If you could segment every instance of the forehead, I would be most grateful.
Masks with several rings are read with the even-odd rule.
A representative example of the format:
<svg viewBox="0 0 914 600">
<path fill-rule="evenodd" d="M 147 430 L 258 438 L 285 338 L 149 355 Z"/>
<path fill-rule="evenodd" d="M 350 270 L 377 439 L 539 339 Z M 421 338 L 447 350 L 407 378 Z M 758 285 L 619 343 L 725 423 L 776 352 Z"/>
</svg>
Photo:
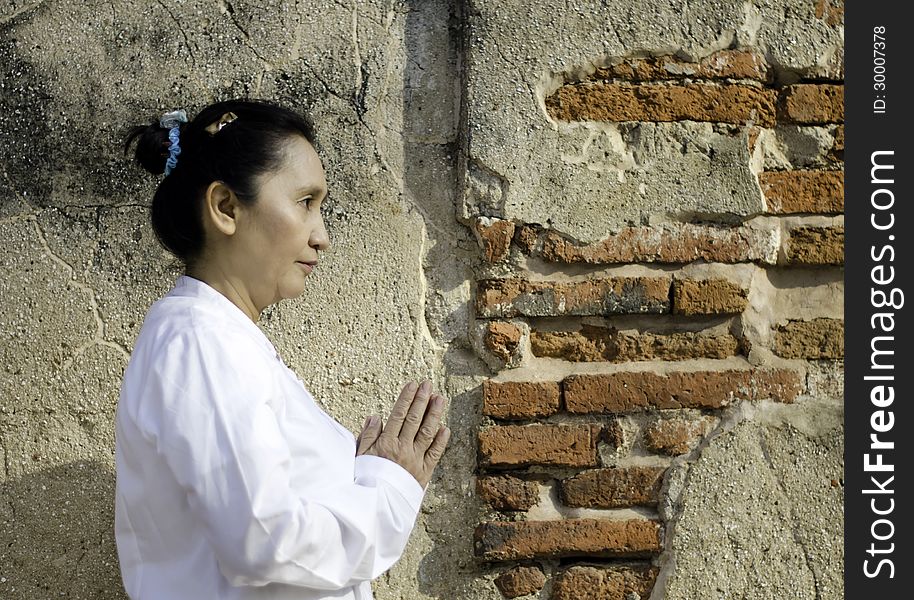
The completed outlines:
<svg viewBox="0 0 914 600">
<path fill-rule="evenodd" d="M 325 191 L 327 186 L 324 170 L 321 163 L 320 158 L 312 146 L 303 136 L 296 135 L 291 137 L 285 143 L 281 154 L 282 158 L 281 167 L 265 175 L 263 185 L 279 191 L 295 192 L 304 190 Z"/>
</svg>

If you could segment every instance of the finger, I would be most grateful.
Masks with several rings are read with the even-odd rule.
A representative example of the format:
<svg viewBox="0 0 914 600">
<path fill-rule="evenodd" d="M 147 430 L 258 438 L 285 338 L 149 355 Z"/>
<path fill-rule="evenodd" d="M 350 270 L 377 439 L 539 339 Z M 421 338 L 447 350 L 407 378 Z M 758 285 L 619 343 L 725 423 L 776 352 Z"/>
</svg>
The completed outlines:
<svg viewBox="0 0 914 600">
<path fill-rule="evenodd" d="M 445 426 L 441 426 L 434 438 L 433 442 L 425 453 L 424 462 L 426 469 L 433 469 L 437 464 L 443 455 L 451 434 L 450 428 Z"/>
<path fill-rule="evenodd" d="M 426 379 L 419 387 L 417 392 L 409 408 L 401 428 L 399 435 L 400 440 L 411 444 L 414 443 L 417 431 L 422 423 L 425 415 L 431 393 L 431 383 Z"/>
<path fill-rule="evenodd" d="M 380 435 L 381 431 L 380 422 L 380 418 L 373 415 L 369 417 L 367 426 L 362 431 L 358 439 L 356 455 L 360 455 L 366 452 L 375 442 Z"/>
<path fill-rule="evenodd" d="M 403 388 L 389 415 L 386 427 L 384 428 L 383 433 L 398 436 L 405 418 L 419 386 L 416 382 L 410 381 Z"/>
<path fill-rule="evenodd" d="M 439 428 L 441 418 L 444 413 L 446 402 L 445 398 L 439 394 L 433 394 L 430 398 L 427 411 L 415 438 L 415 445 L 419 446 L 422 452 L 426 451 L 430 445 Z"/>
</svg>

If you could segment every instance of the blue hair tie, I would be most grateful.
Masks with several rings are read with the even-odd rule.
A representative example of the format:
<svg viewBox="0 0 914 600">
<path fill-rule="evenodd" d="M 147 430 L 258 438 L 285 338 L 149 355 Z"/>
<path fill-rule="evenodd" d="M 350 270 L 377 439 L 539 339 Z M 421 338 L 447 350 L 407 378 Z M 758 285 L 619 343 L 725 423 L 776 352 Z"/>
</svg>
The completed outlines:
<svg viewBox="0 0 914 600">
<path fill-rule="evenodd" d="M 170 141 L 169 152 L 169 156 L 166 161 L 164 173 L 167 176 L 177 166 L 177 157 L 181 151 L 179 144 L 179 124 L 188 122 L 185 110 L 176 110 L 171 112 L 166 113 L 160 117 L 159 123 L 162 128 L 168 128 L 169 132 L 168 136 Z"/>
</svg>

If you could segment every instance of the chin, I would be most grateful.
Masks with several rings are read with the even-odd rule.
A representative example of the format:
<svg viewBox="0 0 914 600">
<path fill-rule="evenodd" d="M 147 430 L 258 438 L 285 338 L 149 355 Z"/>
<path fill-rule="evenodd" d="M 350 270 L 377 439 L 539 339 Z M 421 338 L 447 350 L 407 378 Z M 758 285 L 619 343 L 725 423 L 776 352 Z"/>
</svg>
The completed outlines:
<svg viewBox="0 0 914 600">
<path fill-rule="evenodd" d="M 280 286 L 279 291 L 280 297 L 284 299 L 291 299 L 296 298 L 304 292 L 305 287 L 302 280 L 296 283 L 288 283 Z"/>
</svg>

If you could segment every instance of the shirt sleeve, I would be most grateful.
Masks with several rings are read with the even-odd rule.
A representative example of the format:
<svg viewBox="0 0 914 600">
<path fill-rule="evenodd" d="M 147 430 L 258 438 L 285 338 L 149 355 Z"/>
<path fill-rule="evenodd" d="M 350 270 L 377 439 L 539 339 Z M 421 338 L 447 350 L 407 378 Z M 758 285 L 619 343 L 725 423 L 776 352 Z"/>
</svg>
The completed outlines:
<svg viewBox="0 0 914 600">
<path fill-rule="evenodd" d="M 177 337 L 167 349 L 154 385 L 162 385 L 162 409 L 157 429 L 157 448 L 185 492 L 189 508 L 198 517 L 216 555 L 219 569 L 232 586 L 261 586 L 273 582 L 324 590 L 342 589 L 379 576 L 400 558 L 414 525 L 425 490 L 409 472 L 389 459 L 373 456 L 356 456 L 354 479 L 336 487 L 316 489 L 306 497 L 296 497 L 290 482 L 291 454 L 269 400 L 275 392 L 271 359 L 246 340 L 221 332 L 195 332 Z"/>
</svg>

